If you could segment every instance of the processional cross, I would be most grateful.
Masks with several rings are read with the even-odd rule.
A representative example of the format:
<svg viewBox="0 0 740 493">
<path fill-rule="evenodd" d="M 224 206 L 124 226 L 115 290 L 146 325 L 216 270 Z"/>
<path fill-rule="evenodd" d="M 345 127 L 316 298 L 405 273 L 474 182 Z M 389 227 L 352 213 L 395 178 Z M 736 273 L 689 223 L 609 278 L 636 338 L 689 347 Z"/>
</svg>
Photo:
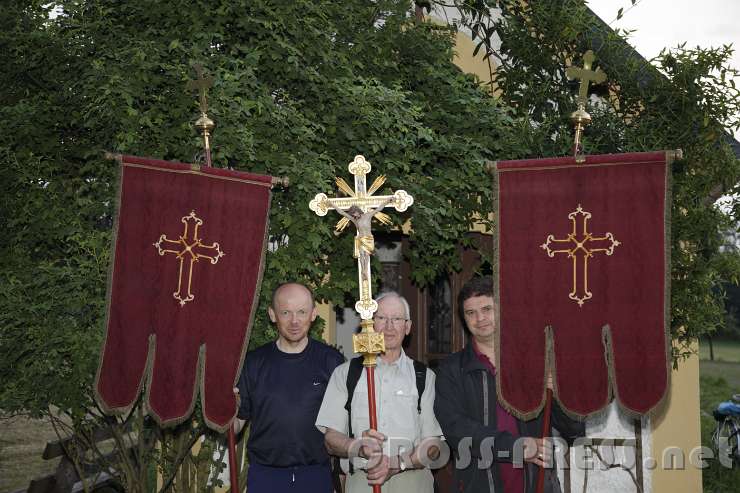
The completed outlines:
<svg viewBox="0 0 740 493">
<path fill-rule="evenodd" d="M 366 175 L 371 171 L 371 165 L 359 154 L 347 167 L 354 176 L 355 186 L 354 190 L 341 178 L 335 178 L 338 187 L 348 197 L 330 198 L 324 193 L 318 193 L 308 206 L 318 215 L 325 216 L 332 208 L 344 216 L 336 225 L 336 233 L 342 232 L 350 222 L 354 223 L 357 229 L 355 240 L 354 255 L 358 260 L 358 277 L 360 298 L 354 305 L 362 320 L 371 320 L 378 304 L 372 299 L 371 286 L 370 257 L 374 251 L 374 240 L 371 229 L 371 222 L 374 217 L 385 224 L 390 224 L 390 218 L 380 210 L 389 205 L 401 213 L 413 204 L 413 197 L 403 190 L 398 190 L 394 194 L 377 196 L 373 195 L 385 182 L 386 178 L 382 175 L 375 179 L 368 190 L 366 183 Z"/>
<path fill-rule="evenodd" d="M 366 175 L 371 171 L 371 166 L 362 155 L 357 155 L 347 168 L 354 176 L 355 185 L 354 190 L 341 178 L 335 179 L 338 186 L 348 197 L 330 198 L 324 193 L 318 193 L 308 206 L 318 215 L 324 217 L 332 208 L 344 217 L 337 223 L 335 230 L 339 234 L 351 221 L 356 227 L 354 254 L 358 262 L 358 277 L 360 298 L 355 304 L 356 311 L 360 314 L 362 331 L 358 334 L 353 335 L 353 351 L 362 354 L 367 378 L 369 420 L 370 428 L 377 429 L 377 419 L 375 401 L 374 367 L 376 362 L 377 355 L 385 350 L 383 334 L 374 331 L 372 318 L 379 305 L 372 297 L 370 256 L 374 253 L 374 240 L 371 228 L 371 222 L 374 217 L 386 224 L 390 224 L 390 218 L 381 210 L 390 205 L 401 213 L 413 204 L 413 197 L 403 190 L 398 190 L 391 195 L 379 196 L 372 195 L 386 182 L 384 174 L 375 179 L 368 190 L 366 183 Z M 380 485 L 373 485 L 373 493 L 380 493 Z"/>
</svg>

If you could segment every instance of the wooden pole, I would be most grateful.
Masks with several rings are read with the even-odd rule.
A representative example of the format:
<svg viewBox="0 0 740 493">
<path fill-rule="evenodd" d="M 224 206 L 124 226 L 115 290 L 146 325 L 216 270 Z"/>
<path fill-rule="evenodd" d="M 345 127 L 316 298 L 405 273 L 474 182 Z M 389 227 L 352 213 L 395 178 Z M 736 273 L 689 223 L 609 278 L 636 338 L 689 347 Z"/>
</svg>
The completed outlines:
<svg viewBox="0 0 740 493">
<path fill-rule="evenodd" d="M 239 486 L 238 475 L 239 471 L 236 450 L 236 441 L 234 429 L 234 425 L 233 421 L 228 430 L 227 437 L 228 442 L 229 462 L 230 476 L 231 492 L 236 493 L 240 491 Z"/>
<path fill-rule="evenodd" d="M 546 392 L 546 401 L 544 411 L 541 438 L 544 439 L 549 438 L 550 434 L 550 420 L 552 404 L 552 389 L 548 388 Z M 536 490 L 537 493 L 543 493 L 544 489 L 545 466 L 539 468 Z"/>
<path fill-rule="evenodd" d="M 366 371 L 368 394 L 369 424 L 370 428 L 377 431 L 377 419 L 375 395 L 374 374 L 374 366 L 366 366 Z M 373 493 L 381 493 L 381 485 L 373 485 Z"/>
</svg>

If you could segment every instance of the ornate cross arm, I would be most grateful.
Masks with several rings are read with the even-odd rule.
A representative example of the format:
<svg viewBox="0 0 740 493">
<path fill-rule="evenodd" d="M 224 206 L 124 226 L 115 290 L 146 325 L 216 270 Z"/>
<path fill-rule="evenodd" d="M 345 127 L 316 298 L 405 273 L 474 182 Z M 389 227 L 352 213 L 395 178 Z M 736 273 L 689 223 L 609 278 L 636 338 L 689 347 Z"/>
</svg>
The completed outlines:
<svg viewBox="0 0 740 493">
<path fill-rule="evenodd" d="M 320 216 L 326 216 L 329 210 L 347 210 L 353 206 L 357 206 L 361 208 L 374 208 L 383 205 L 389 205 L 399 212 L 406 211 L 413 203 L 413 197 L 403 190 L 397 190 L 392 196 L 369 196 L 361 198 L 355 197 L 347 197 L 329 198 L 326 194 L 322 193 L 317 194 L 309 204 L 310 209 Z"/>
</svg>

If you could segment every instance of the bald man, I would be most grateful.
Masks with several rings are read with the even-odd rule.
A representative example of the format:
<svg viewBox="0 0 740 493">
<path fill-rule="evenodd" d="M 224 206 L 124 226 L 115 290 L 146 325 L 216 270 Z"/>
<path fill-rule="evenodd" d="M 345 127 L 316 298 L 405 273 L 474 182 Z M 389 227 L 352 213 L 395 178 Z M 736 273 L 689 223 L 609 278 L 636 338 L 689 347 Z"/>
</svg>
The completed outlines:
<svg viewBox="0 0 740 493">
<path fill-rule="evenodd" d="M 285 283 L 275 289 L 268 312 L 270 320 L 276 325 L 278 336 L 275 341 L 262 346 L 247 354 L 238 385 L 240 405 L 237 415 L 237 430 L 249 421 L 251 425 L 247 447 L 249 463 L 247 490 L 251 493 L 311 492 L 330 493 L 333 489 L 329 456 L 324 445 L 324 438 L 314 425 L 330 377 L 334 369 L 344 361 L 343 356 L 335 349 L 308 336 L 309 329 L 317 314 L 312 293 L 306 286 L 296 283 Z"/>
</svg>

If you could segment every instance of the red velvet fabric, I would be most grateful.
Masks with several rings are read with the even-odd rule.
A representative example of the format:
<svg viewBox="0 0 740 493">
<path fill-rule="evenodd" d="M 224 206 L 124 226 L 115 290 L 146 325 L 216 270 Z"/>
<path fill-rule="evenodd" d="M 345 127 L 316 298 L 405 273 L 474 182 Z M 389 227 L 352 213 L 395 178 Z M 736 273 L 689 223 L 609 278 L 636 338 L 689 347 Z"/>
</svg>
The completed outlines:
<svg viewBox="0 0 740 493">
<path fill-rule="evenodd" d="M 209 427 L 223 431 L 236 414 L 237 404 L 233 391 L 248 340 L 261 278 L 271 190 L 271 177 L 211 168 L 193 170 L 191 165 L 124 156 L 122 160 L 115 248 L 109 291 L 107 335 L 96 380 L 96 395 L 107 412 L 120 412 L 130 409 L 144 387 L 147 391 L 146 402 L 151 414 L 163 425 L 175 424 L 188 419 L 200 391 L 204 416 Z M 203 222 L 197 231 L 203 246 L 193 249 L 213 257 L 217 250 L 203 247 L 217 243 L 223 255 L 214 263 L 202 256 L 192 264 L 191 300 L 182 303 L 172 295 L 178 288 L 178 279 L 182 279 L 181 293 L 186 294 L 190 255 L 186 251 L 181 274 L 179 257 L 174 253 L 160 254 L 156 244 L 162 235 L 176 242 L 184 232 L 183 220 L 192 213 Z M 186 243 L 192 244 L 194 223 L 191 218 Z M 161 247 L 182 251 L 184 246 L 165 242 Z"/>
<path fill-rule="evenodd" d="M 532 416 L 545 402 L 546 327 L 552 327 L 557 396 L 562 407 L 573 414 L 584 416 L 603 410 L 614 393 L 622 408 L 639 415 L 654 410 L 665 394 L 669 377 L 667 328 L 668 274 L 666 210 L 670 210 L 667 188 L 669 169 L 664 152 L 588 156 L 586 164 L 575 164 L 573 157 L 498 162 L 496 196 L 498 201 L 497 276 L 499 303 L 497 308 L 499 388 L 500 397 L 519 417 Z M 568 297 L 573 287 L 573 260 L 567 253 L 555 253 L 550 257 L 546 248 L 547 238 L 566 239 L 573 228 L 569 215 L 579 207 L 591 214 L 586 227 L 595 237 L 611 233 L 620 244 L 614 246 L 612 255 L 594 251 L 588 262 L 588 289 L 593 295 L 581 305 Z M 577 280 L 582 283 L 582 250 L 577 250 Z M 577 215 L 577 241 L 583 241 L 582 215 Z M 609 240 L 584 244 L 597 248 L 611 245 Z M 550 250 L 564 248 L 565 243 L 550 243 Z"/>
</svg>

